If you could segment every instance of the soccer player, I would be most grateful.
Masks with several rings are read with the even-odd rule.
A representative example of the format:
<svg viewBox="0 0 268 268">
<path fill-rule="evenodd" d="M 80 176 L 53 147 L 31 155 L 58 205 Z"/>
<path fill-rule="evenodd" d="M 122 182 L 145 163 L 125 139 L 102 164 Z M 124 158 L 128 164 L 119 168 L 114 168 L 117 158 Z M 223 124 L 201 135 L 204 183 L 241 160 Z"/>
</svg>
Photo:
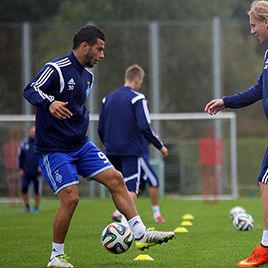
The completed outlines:
<svg viewBox="0 0 268 268">
<path fill-rule="evenodd" d="M 39 167 L 36 154 L 34 151 L 35 135 L 35 126 L 31 126 L 28 130 L 28 136 L 21 144 L 18 153 L 19 174 L 22 179 L 22 196 L 24 208 L 24 212 L 28 214 L 30 212 L 29 197 L 28 191 L 30 183 L 32 182 L 34 187 L 35 199 L 35 205 L 33 211 L 36 214 L 38 214 L 41 197 L 40 194 L 40 180 L 39 178 L 40 174 Z"/>
<path fill-rule="evenodd" d="M 93 75 L 89 69 L 104 59 L 105 36 L 102 30 L 92 25 L 87 25 L 79 30 L 73 37 L 73 49 L 69 55 L 49 61 L 29 83 L 24 90 L 24 97 L 32 104 L 37 107 L 36 118 L 36 135 L 35 148 L 42 173 L 50 188 L 59 197 L 60 205 L 54 217 L 52 250 L 48 267 L 74 267 L 64 256 L 64 243 L 72 217 L 79 201 L 78 182 L 78 174 L 88 179 L 93 179 L 107 187 L 117 208 L 127 219 L 130 227 L 135 237 L 136 247 L 143 249 L 170 240 L 175 236 L 174 232 L 155 232 L 147 230 L 138 214 L 134 203 L 126 187 L 121 173 L 114 168 L 106 157 L 87 137 L 87 132 L 89 121 L 89 113 L 84 105 L 93 83 Z"/>
<path fill-rule="evenodd" d="M 138 196 L 142 194 L 146 188 L 146 184 L 148 184 L 150 188 L 149 189 L 149 194 L 152 206 L 153 217 L 155 222 L 158 223 L 163 223 L 166 221 L 165 220 L 161 214 L 160 210 L 159 199 L 159 191 L 158 193 L 159 185 L 159 179 L 154 169 L 150 163 L 149 152 L 149 145 L 148 141 L 144 138 L 143 139 L 143 149 L 142 156 L 140 159 L 141 168 L 140 179 L 140 184 L 139 189 Z M 122 217 L 121 213 L 117 210 L 113 212 L 112 219 L 114 221 L 121 221 L 121 217 Z"/>
<path fill-rule="evenodd" d="M 243 92 L 217 99 L 211 100 L 205 107 L 205 111 L 212 115 L 225 108 L 238 108 L 250 105 L 262 99 L 264 112 L 267 118 L 268 116 L 268 93 L 267 95 L 268 87 L 268 55 L 267 50 L 264 57 L 264 67 L 262 72 L 260 75 L 256 84 Z M 250 255 L 249 257 L 237 263 L 237 267 L 256 267 L 268 263 L 268 182 L 267 178 L 268 166 L 268 150 L 266 150 L 258 179 L 258 183 L 261 195 L 264 219 L 264 226 L 261 243 Z M 260 43 L 267 42 L 268 40 L 268 1 L 254 1 L 251 5 L 249 12 L 248 12 L 251 30 L 251 34 L 257 37 Z"/>
<path fill-rule="evenodd" d="M 153 132 L 150 126 L 150 119 L 145 96 L 139 92 L 144 79 L 144 71 L 139 65 L 135 64 L 126 68 L 125 75 L 125 81 L 123 86 L 113 91 L 104 98 L 100 114 L 98 129 L 99 136 L 105 146 L 106 154 L 109 159 L 118 170 L 122 171 L 126 185 L 135 203 L 139 191 L 141 166 L 146 167 L 142 158 L 144 147 L 143 140 L 145 139 L 161 151 L 163 157 L 168 156 L 168 150 Z M 126 225 L 126 220 L 122 216 L 122 223 Z"/>
</svg>

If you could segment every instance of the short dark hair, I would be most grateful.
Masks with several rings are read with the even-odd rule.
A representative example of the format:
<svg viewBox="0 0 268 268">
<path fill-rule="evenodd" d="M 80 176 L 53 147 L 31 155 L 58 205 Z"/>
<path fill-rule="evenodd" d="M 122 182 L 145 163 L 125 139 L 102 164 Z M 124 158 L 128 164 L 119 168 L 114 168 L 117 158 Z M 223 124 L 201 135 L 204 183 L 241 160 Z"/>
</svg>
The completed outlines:
<svg viewBox="0 0 268 268">
<path fill-rule="evenodd" d="M 101 40 L 105 41 L 105 35 L 103 31 L 99 28 L 93 25 L 87 25 L 83 27 L 76 33 L 75 34 L 73 40 L 73 49 L 75 49 L 79 47 L 82 42 L 86 42 L 90 45 L 91 45 L 95 44 L 97 39 L 101 39 Z"/>
</svg>

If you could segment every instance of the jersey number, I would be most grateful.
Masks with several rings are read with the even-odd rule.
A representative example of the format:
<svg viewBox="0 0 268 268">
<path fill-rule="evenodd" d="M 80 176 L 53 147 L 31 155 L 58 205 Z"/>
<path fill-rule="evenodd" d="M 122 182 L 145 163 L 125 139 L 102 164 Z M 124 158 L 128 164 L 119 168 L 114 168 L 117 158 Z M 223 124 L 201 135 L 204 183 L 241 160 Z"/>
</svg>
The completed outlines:
<svg viewBox="0 0 268 268">
<path fill-rule="evenodd" d="M 102 162 L 106 163 L 109 163 L 109 161 L 105 154 L 101 152 L 98 152 L 98 155 L 100 159 L 105 160 Z"/>
</svg>

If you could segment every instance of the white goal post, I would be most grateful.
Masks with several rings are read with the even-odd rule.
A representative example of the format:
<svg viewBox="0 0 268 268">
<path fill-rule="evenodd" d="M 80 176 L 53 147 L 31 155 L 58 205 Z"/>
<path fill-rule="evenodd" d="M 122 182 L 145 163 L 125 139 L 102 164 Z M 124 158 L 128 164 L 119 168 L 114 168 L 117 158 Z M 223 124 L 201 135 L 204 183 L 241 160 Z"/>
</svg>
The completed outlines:
<svg viewBox="0 0 268 268">
<path fill-rule="evenodd" d="M 160 136 L 169 149 L 170 155 L 167 160 L 163 161 L 159 152 L 150 148 L 152 155 L 152 162 L 157 169 L 158 174 L 160 178 L 160 195 L 177 195 L 181 197 L 203 197 L 202 174 L 199 169 L 202 164 L 202 152 L 200 152 L 200 141 L 208 136 L 222 141 L 224 149 L 222 153 L 222 160 L 220 169 L 216 158 L 215 170 L 218 177 L 217 194 L 218 199 L 234 198 L 238 198 L 237 157 L 236 115 L 234 112 L 221 112 L 214 116 L 211 116 L 206 113 L 167 113 L 151 114 L 151 117 L 154 131 Z M 14 130 L 19 130 L 21 139 L 25 135 L 27 128 L 35 119 L 34 115 L 0 115 L 0 134 L 2 137 L 0 140 L 0 147 L 9 138 L 8 135 Z M 86 184 L 81 183 L 84 190 L 80 191 L 86 196 L 96 196 L 103 197 L 107 196 L 107 191 L 103 188 L 94 183 Z M 98 114 L 90 114 L 90 120 L 89 135 L 96 144 L 102 147 L 97 135 L 97 130 Z M 7 196 L 7 190 L 3 171 L 0 175 L 0 197 Z M 5 156 L 1 155 L 0 161 L 2 164 Z"/>
<path fill-rule="evenodd" d="M 233 112 L 220 112 L 214 116 L 212 116 L 206 113 L 167 113 L 151 114 L 151 119 L 156 122 L 167 121 L 173 121 L 179 124 L 184 121 L 194 122 L 198 121 L 200 122 L 211 121 L 214 128 L 212 135 L 216 138 L 222 139 L 223 141 L 226 140 L 228 144 L 228 155 L 225 155 L 225 158 L 229 158 L 230 162 L 229 167 L 229 171 L 225 174 L 230 178 L 226 178 L 226 180 L 229 180 L 230 187 L 230 191 L 224 194 L 223 192 L 219 191 L 217 198 L 221 199 L 238 198 L 239 196 L 238 183 L 237 160 L 237 137 L 236 118 L 236 114 Z M 197 194 L 190 194 L 183 197 L 195 198 L 204 197 Z M 224 131 L 224 126 L 220 123 L 227 120 L 227 131 Z M 198 133 L 197 137 L 198 136 L 202 137 L 202 133 Z M 157 123 L 157 128 L 159 127 L 159 123 Z M 181 164 L 179 168 L 183 168 Z M 184 158 L 184 155 L 180 156 Z M 217 169 L 219 167 L 214 167 Z M 223 158 L 223 162 L 225 161 Z M 194 123 L 191 124 L 194 125 Z M 222 133 L 225 132 L 225 134 Z M 225 165 L 225 163 L 222 164 Z"/>
</svg>

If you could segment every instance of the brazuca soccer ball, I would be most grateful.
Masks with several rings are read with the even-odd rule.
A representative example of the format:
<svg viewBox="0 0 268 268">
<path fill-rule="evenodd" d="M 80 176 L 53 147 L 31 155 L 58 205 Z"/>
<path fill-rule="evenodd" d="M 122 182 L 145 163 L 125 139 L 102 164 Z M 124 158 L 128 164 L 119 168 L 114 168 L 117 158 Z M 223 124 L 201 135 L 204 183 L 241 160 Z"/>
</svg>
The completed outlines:
<svg viewBox="0 0 268 268">
<path fill-rule="evenodd" d="M 104 229 L 101 236 L 101 241 L 104 247 L 109 251 L 116 254 L 120 254 L 126 252 L 130 247 L 134 238 L 134 236 L 130 229 L 120 223 L 112 223 L 108 225 L 104 228 Z"/>
<path fill-rule="evenodd" d="M 236 215 L 233 220 L 233 226 L 236 230 L 241 231 L 247 231 L 252 229 L 253 227 L 254 221 L 251 215 L 250 215 L 246 213 L 240 213 Z"/>
<path fill-rule="evenodd" d="M 230 211 L 230 215 L 231 219 L 234 219 L 235 216 L 241 213 L 246 213 L 246 210 L 243 208 L 239 206 L 235 206 L 237 207 L 233 207 Z"/>
</svg>

